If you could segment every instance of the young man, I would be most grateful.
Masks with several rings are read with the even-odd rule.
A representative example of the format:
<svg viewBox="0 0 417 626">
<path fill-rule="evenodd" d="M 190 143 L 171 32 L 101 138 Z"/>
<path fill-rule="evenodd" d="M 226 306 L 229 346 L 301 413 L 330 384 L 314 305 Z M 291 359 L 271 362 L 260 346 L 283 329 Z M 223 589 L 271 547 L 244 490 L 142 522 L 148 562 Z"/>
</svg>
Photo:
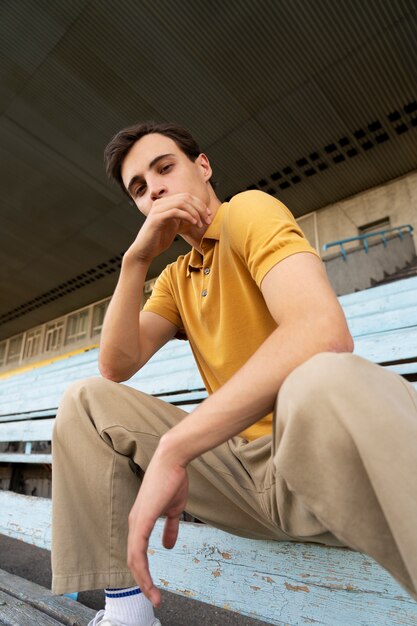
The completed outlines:
<svg viewBox="0 0 417 626">
<path fill-rule="evenodd" d="M 348 546 L 367 553 L 383 564 L 414 597 L 417 589 L 417 503 L 415 483 L 417 472 L 417 395 L 412 386 L 399 377 L 352 354 L 353 343 L 341 308 L 315 250 L 308 244 L 289 211 L 277 200 L 259 191 L 244 192 L 222 204 L 214 192 L 210 163 L 188 132 L 173 125 L 147 123 L 120 131 L 106 148 L 106 169 L 147 218 L 124 257 L 119 281 L 107 313 L 102 335 L 99 361 L 102 377 L 71 385 L 63 400 L 54 430 L 53 535 L 53 590 L 58 593 L 106 587 L 106 607 L 90 624 L 105 626 L 149 626 L 156 623 L 151 604 L 158 606 L 161 597 L 148 571 L 147 542 L 158 516 L 166 515 L 163 544 L 168 548 L 175 544 L 180 513 L 185 509 L 202 520 L 230 532 L 248 537 L 306 541 Z M 188 339 L 210 396 L 190 414 L 118 383 L 131 377 L 161 346 L 176 335 Z M 171 245 L 180 234 L 193 248 L 163 271 L 144 310 L 140 311 L 143 286 L 151 261 Z"/>
</svg>

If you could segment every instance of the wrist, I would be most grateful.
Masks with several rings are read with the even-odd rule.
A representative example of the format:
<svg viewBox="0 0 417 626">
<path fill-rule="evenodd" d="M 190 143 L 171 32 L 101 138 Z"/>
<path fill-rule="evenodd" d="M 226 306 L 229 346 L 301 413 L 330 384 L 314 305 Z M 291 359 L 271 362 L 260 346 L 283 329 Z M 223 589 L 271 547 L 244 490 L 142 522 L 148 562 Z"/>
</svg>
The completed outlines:
<svg viewBox="0 0 417 626">
<path fill-rule="evenodd" d="M 139 253 L 137 251 L 133 251 L 129 248 L 125 253 L 123 257 L 122 263 L 122 267 L 135 267 L 143 269 L 147 272 L 152 261 L 152 259 L 149 259 L 143 256 Z"/>
<path fill-rule="evenodd" d="M 185 468 L 192 459 L 187 454 L 187 447 L 185 442 L 181 440 L 181 438 L 174 427 L 162 436 L 155 454 L 166 461 L 171 465 L 178 465 Z"/>
</svg>

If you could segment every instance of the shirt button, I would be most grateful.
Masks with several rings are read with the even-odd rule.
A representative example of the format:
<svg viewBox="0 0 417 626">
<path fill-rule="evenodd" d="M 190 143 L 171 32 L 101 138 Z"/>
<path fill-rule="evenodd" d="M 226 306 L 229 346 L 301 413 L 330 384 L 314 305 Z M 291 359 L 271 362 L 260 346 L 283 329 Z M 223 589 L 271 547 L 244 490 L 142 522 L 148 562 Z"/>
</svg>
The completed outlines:
<svg viewBox="0 0 417 626">
<path fill-rule="evenodd" d="M 204 297 L 208 295 L 206 294 L 208 293 L 206 289 L 203 290 L 201 295 Z"/>
<path fill-rule="evenodd" d="M 204 270 L 204 274 L 207 275 L 210 273 L 210 268 L 205 268 Z"/>
</svg>

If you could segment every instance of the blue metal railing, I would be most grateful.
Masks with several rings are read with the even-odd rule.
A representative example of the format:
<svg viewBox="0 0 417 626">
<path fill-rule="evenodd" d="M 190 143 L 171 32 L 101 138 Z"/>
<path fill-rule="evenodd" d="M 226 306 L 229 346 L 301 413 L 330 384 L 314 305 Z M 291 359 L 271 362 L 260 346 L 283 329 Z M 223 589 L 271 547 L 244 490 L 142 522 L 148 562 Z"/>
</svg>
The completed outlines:
<svg viewBox="0 0 417 626">
<path fill-rule="evenodd" d="M 389 228 L 381 231 L 371 232 L 367 234 L 335 241 L 324 244 L 322 248 L 325 251 L 334 246 L 340 246 L 341 253 L 345 261 L 347 260 L 347 255 L 343 244 L 355 241 L 362 241 L 366 254 L 369 248 L 368 239 L 372 237 L 379 236 L 385 248 L 387 245 L 387 240 L 385 236 L 388 233 L 396 232 L 402 241 L 404 235 L 403 228 L 411 235 L 414 229 L 411 225 L 407 224 L 401 226 Z"/>
</svg>

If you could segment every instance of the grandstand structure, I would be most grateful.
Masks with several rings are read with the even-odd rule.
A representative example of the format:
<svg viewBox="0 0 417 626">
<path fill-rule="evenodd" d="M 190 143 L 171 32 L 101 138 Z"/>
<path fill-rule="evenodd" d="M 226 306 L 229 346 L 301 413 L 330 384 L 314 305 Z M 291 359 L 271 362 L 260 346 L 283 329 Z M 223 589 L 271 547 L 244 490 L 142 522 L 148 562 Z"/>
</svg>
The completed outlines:
<svg viewBox="0 0 417 626">
<path fill-rule="evenodd" d="M 111 137 L 123 127 L 142 120 L 173 121 L 189 128 L 212 163 L 220 199 L 226 201 L 243 190 L 259 189 L 282 201 L 292 212 L 310 242 L 320 254 L 345 311 L 360 354 L 399 373 L 417 385 L 417 331 L 415 313 L 417 289 L 417 0 L 311 0 L 162 1 L 22 0 L 0 4 L 0 191 L 0 493 L 3 505 L 0 532 L 16 538 L 24 525 L 19 512 L 29 510 L 26 542 L 38 544 L 50 531 L 51 456 L 50 435 L 60 396 L 70 380 L 98 374 L 97 359 L 100 334 L 106 310 L 117 281 L 123 257 L 144 221 L 134 205 L 104 176 L 103 149 Z M 187 342 L 172 340 L 128 384 L 190 410 L 207 395 Z M 393 614 L 417 624 L 416 608 L 408 599 L 385 592 L 385 581 L 375 587 L 376 613 L 368 623 L 392 623 Z M 368 611 L 368 578 L 353 603 L 350 586 L 338 589 L 346 604 L 335 604 L 326 623 L 320 597 L 309 619 L 333 626 L 350 611 Z M 162 269 L 190 248 L 178 237 L 170 249 L 152 262 L 143 294 L 144 303 Z M 254 607 L 260 587 L 253 587 L 253 570 L 245 594 Z M 290 607 L 304 596 L 285 583 Z M 30 514 L 39 506 L 43 512 L 37 527 Z M 248 615 L 253 610 L 238 603 L 231 608 Z M 266 577 L 264 606 L 268 606 L 270 581 Z M 329 582 L 328 599 L 331 605 L 335 590 Z M 222 607 L 225 602 L 200 596 Z M 296 620 L 289 612 L 284 621 Z M 278 593 L 275 606 L 283 604 Z M 268 612 L 256 615 L 267 620 Z"/>
<path fill-rule="evenodd" d="M 118 276 L 123 256 L 144 220 L 137 210 L 105 177 L 101 154 L 107 142 L 121 127 L 143 119 L 171 120 L 189 127 L 212 162 L 221 200 L 247 189 L 261 189 L 288 205 L 311 243 L 320 252 L 338 296 L 369 287 L 414 266 L 417 237 L 417 5 L 413 0 L 361 2 L 357 0 L 289 3 L 245 0 L 208 7 L 202 0 L 180 3 L 142 3 L 138 18 L 134 0 L 106 3 L 85 1 L 58 2 L 3 2 L 0 18 L 0 172 L 2 228 L 0 232 L 0 382 L 25 371 L 98 346 L 104 315 Z M 150 266 L 145 297 L 164 266 L 189 249 L 180 238 Z M 344 241 L 339 247 L 325 245 Z M 190 35 L 184 40 L 184 27 Z"/>
</svg>

